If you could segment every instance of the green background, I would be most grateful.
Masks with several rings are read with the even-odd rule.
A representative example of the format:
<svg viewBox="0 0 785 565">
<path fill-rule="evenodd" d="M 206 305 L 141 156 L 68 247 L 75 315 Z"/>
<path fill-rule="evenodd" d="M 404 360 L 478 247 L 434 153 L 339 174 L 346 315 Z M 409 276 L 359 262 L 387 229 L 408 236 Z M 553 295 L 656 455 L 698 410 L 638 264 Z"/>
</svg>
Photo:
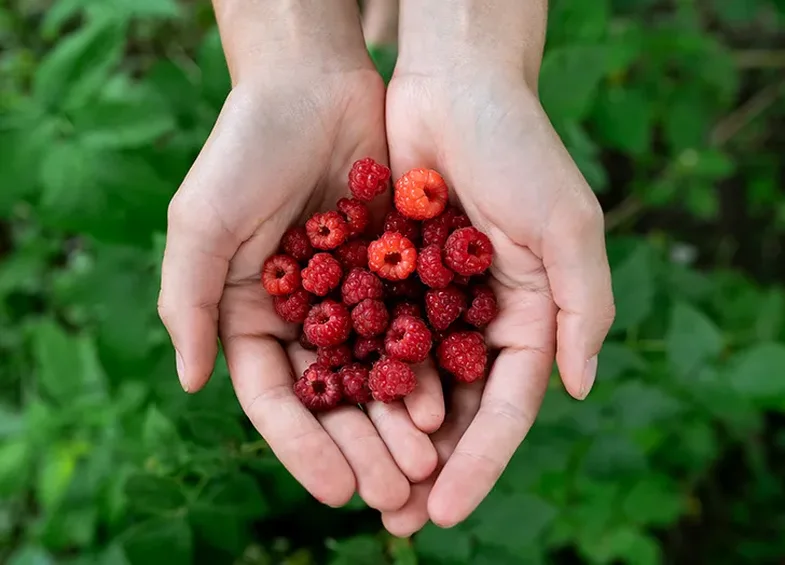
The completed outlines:
<svg viewBox="0 0 785 565">
<path fill-rule="evenodd" d="M 358 500 L 338 511 L 320 507 L 288 476 L 247 423 L 234 398 L 223 362 L 204 392 L 189 398 L 178 386 L 171 347 L 155 311 L 167 202 L 195 158 L 228 92 L 229 82 L 210 6 L 202 0 L 3 0 L 0 7 L 0 562 L 12 565 L 241 564 L 609 564 L 652 565 L 660 563 L 775 564 L 785 555 L 785 305 L 781 247 L 785 241 L 785 2 L 781 0 L 552 0 L 540 91 L 544 105 L 570 151 L 605 206 L 618 316 L 601 358 L 598 384 L 586 403 L 568 399 L 555 376 L 539 419 L 492 494 L 466 523 L 448 531 L 429 526 L 408 541 L 383 534 L 378 517 Z M 387 75 L 395 54 L 375 51 L 376 60 Z"/>
</svg>

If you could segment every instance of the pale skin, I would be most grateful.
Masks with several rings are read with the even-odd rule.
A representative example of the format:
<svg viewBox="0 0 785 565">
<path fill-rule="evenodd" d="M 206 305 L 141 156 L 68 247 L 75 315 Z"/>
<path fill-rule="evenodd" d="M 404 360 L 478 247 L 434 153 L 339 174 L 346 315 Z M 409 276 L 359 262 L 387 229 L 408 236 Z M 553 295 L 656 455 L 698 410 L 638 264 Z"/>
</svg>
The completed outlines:
<svg viewBox="0 0 785 565">
<path fill-rule="evenodd" d="M 159 309 L 177 351 L 179 376 L 186 391 L 197 392 L 210 377 L 220 337 L 238 399 L 252 422 L 285 466 L 320 502 L 341 506 L 356 492 L 372 507 L 381 511 L 384 525 L 393 535 L 411 535 L 429 520 L 447 527 L 464 520 L 489 492 L 535 419 L 555 360 L 568 393 L 585 399 L 596 374 L 596 356 L 615 315 L 599 205 L 551 126 L 536 97 L 536 85 L 545 27 L 545 2 L 510 0 L 402 0 L 400 16 L 400 58 L 387 94 L 366 53 L 355 0 L 289 0 L 245 2 L 215 0 L 215 8 L 234 85 L 211 136 L 171 203 Z M 486 381 L 458 387 L 446 412 L 438 378 L 432 367 L 419 367 L 417 392 L 400 403 L 371 403 L 365 412 L 349 407 L 316 417 L 299 405 L 290 385 L 314 357 L 294 343 L 295 331 L 278 320 L 259 282 L 259 265 L 276 247 L 283 230 L 346 194 L 346 174 L 353 161 L 366 155 L 390 164 L 395 178 L 414 166 L 432 167 L 442 172 L 471 221 L 490 236 L 496 250 L 493 274 L 502 312 L 487 332 L 487 340 L 501 351 Z"/>
</svg>

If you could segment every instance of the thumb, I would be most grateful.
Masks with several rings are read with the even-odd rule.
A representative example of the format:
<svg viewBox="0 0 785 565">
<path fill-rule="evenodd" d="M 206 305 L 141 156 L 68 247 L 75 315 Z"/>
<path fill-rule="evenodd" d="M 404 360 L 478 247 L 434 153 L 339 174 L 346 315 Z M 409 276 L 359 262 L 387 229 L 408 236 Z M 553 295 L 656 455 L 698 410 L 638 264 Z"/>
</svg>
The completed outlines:
<svg viewBox="0 0 785 565">
<path fill-rule="evenodd" d="M 603 212 L 587 186 L 585 190 L 569 200 L 569 210 L 555 211 L 543 237 L 543 261 L 555 303 L 559 309 L 557 320 L 557 350 L 556 359 L 563 382 L 569 394 L 581 400 L 587 396 L 595 380 L 597 369 L 597 357 L 615 316 L 615 310 L 611 285 L 611 276 L 605 246 Z"/>
<path fill-rule="evenodd" d="M 235 238 L 225 227 L 204 197 L 194 198 L 181 188 L 172 200 L 169 207 L 166 246 L 163 260 L 161 286 L 158 303 L 158 312 L 172 340 L 175 349 L 178 376 L 185 392 L 196 392 L 204 386 L 212 373 L 217 353 L 218 305 L 222 295 L 230 260 L 238 246 Z"/>
</svg>

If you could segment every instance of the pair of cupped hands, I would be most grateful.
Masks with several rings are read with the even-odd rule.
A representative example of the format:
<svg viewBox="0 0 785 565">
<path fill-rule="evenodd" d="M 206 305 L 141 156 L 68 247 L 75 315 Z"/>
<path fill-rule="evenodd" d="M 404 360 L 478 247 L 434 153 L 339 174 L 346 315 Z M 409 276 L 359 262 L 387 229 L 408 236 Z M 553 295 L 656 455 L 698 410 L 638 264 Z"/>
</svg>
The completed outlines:
<svg viewBox="0 0 785 565">
<path fill-rule="evenodd" d="M 418 531 L 428 520 L 447 528 L 465 519 L 489 492 L 535 420 L 556 360 L 565 389 L 578 400 L 586 397 L 595 378 L 598 352 L 615 315 L 600 206 L 554 131 L 537 98 L 535 85 L 522 74 L 486 65 L 456 64 L 425 74 L 397 69 L 388 88 L 368 60 L 342 67 L 311 64 L 298 68 L 267 68 L 260 76 L 246 75 L 236 79 L 212 133 L 170 205 L 159 310 L 176 348 L 177 369 L 183 387 L 192 394 L 204 386 L 212 371 L 220 338 L 237 397 L 248 417 L 282 463 L 318 501 L 341 507 L 357 492 L 368 505 L 380 511 L 384 525 L 392 534 L 404 536 Z M 312 360 L 313 354 L 298 346 L 295 328 L 279 320 L 260 282 L 260 266 L 276 249 L 283 232 L 316 211 L 333 208 L 339 198 L 348 194 L 347 173 L 355 160 L 369 156 L 391 166 L 394 179 L 413 167 L 436 168 L 445 178 L 455 200 L 494 244 L 493 282 L 501 312 L 485 334 L 490 345 L 499 351 L 486 380 L 456 387 L 446 407 L 437 371 L 431 366 L 419 367 L 416 392 L 397 404 L 370 403 L 365 410 L 350 405 L 318 416 L 309 412 L 293 394 L 292 384 Z M 389 201 L 380 197 L 379 216 Z"/>
</svg>

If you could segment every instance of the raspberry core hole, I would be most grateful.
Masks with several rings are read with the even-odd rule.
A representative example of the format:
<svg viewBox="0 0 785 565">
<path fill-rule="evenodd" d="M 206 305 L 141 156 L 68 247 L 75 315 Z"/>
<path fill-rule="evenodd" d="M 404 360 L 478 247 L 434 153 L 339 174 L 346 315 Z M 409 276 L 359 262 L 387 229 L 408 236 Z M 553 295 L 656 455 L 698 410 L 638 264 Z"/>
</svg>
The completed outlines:
<svg viewBox="0 0 785 565">
<path fill-rule="evenodd" d="M 326 391 L 326 387 L 324 382 L 320 381 L 314 381 L 312 384 L 313 392 L 317 394 L 324 394 Z"/>
<path fill-rule="evenodd" d="M 397 265 L 401 260 L 401 254 L 397 252 L 392 252 L 394 253 L 388 253 L 385 257 L 385 263 L 389 264 L 390 265 Z"/>
<path fill-rule="evenodd" d="M 325 225 L 321 225 L 318 230 L 318 234 L 322 236 L 326 236 L 330 235 L 330 228 Z"/>
<path fill-rule="evenodd" d="M 468 254 L 475 256 L 479 255 L 481 252 L 480 246 L 475 242 L 473 241 L 468 244 L 467 250 Z"/>
</svg>

